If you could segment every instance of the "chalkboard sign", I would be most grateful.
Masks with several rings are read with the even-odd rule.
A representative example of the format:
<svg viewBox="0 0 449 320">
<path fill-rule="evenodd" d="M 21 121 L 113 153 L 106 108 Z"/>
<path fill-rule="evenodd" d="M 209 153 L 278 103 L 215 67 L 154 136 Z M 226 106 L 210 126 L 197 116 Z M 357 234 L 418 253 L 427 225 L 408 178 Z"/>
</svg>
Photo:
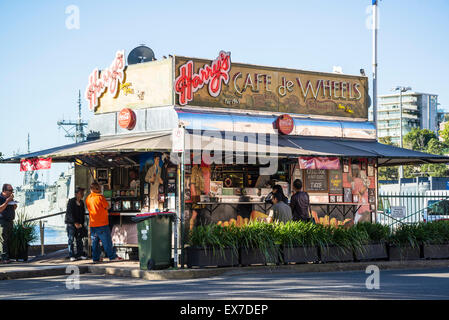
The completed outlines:
<svg viewBox="0 0 449 320">
<path fill-rule="evenodd" d="M 320 169 L 307 169 L 305 171 L 306 191 L 317 192 L 327 192 L 328 190 L 328 170 Z"/>
<path fill-rule="evenodd" d="M 342 174 L 341 170 L 329 170 L 329 194 L 341 195 L 343 194 L 342 179 Z"/>
</svg>

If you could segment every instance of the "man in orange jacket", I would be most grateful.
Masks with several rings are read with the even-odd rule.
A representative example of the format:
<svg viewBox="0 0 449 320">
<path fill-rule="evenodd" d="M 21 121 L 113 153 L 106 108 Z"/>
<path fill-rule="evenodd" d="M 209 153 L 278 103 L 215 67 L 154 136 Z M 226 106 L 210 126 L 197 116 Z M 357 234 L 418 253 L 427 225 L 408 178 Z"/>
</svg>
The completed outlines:
<svg viewBox="0 0 449 320">
<path fill-rule="evenodd" d="M 101 240 L 105 252 L 110 261 L 119 261 L 124 260 L 117 256 L 113 247 L 108 218 L 108 210 L 110 206 L 105 197 L 101 193 L 100 185 L 96 182 L 93 182 L 90 187 L 91 191 L 85 201 L 89 214 L 89 224 L 91 233 L 92 247 L 92 257 L 94 263 L 99 263 L 100 259 L 99 240 Z"/>
</svg>

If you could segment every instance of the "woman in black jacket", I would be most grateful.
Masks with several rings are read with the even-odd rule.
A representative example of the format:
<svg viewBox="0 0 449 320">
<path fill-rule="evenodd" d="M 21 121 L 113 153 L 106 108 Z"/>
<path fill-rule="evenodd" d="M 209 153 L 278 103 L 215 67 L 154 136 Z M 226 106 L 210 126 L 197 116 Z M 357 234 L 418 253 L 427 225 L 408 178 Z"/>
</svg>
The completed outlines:
<svg viewBox="0 0 449 320">
<path fill-rule="evenodd" d="M 83 251 L 83 242 L 82 244 L 85 216 L 85 206 L 83 201 L 84 195 L 84 188 L 77 188 L 75 191 L 75 197 L 70 199 L 68 202 L 66 211 L 65 222 L 67 226 L 69 257 L 72 262 L 78 259 L 87 259 Z M 75 255 L 74 248 L 74 240 L 76 240 L 76 253 Z"/>
<path fill-rule="evenodd" d="M 274 185 L 272 188 L 272 192 L 274 196 L 275 193 L 278 193 L 280 196 L 283 202 L 288 205 L 289 203 L 288 199 L 283 192 L 283 190 L 282 186 L 278 185 Z"/>
</svg>

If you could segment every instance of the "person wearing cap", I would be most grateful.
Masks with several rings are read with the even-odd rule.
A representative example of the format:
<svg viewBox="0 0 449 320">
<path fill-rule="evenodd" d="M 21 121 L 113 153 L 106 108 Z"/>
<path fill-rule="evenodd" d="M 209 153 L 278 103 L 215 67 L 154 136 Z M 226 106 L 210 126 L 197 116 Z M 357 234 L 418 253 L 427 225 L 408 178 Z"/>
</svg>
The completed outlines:
<svg viewBox="0 0 449 320">
<path fill-rule="evenodd" d="M 65 218 L 65 222 L 67 226 L 66 231 L 67 229 L 68 243 L 69 257 L 72 262 L 78 259 L 86 260 L 87 258 L 83 250 L 83 241 L 82 243 L 85 218 L 85 206 L 83 201 L 85 189 L 77 187 L 75 191 L 75 197 L 70 199 L 68 202 L 67 207 Z M 75 254 L 74 247 L 74 241 L 76 241 L 76 252 Z"/>
</svg>

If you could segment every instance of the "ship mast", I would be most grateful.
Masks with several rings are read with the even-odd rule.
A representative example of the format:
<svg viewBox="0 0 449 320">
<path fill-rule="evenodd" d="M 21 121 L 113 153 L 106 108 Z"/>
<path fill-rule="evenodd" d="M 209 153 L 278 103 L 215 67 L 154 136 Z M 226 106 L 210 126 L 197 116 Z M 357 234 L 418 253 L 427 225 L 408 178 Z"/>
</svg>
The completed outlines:
<svg viewBox="0 0 449 320">
<path fill-rule="evenodd" d="M 57 122 L 57 125 L 65 131 L 66 133 L 65 137 L 74 139 L 76 143 L 81 142 L 85 140 L 86 136 L 84 132 L 84 128 L 86 127 L 88 123 L 82 120 L 81 111 L 81 93 L 79 89 L 78 106 L 78 119 L 76 120 L 61 120 Z M 68 129 L 65 128 L 68 127 Z"/>
</svg>

